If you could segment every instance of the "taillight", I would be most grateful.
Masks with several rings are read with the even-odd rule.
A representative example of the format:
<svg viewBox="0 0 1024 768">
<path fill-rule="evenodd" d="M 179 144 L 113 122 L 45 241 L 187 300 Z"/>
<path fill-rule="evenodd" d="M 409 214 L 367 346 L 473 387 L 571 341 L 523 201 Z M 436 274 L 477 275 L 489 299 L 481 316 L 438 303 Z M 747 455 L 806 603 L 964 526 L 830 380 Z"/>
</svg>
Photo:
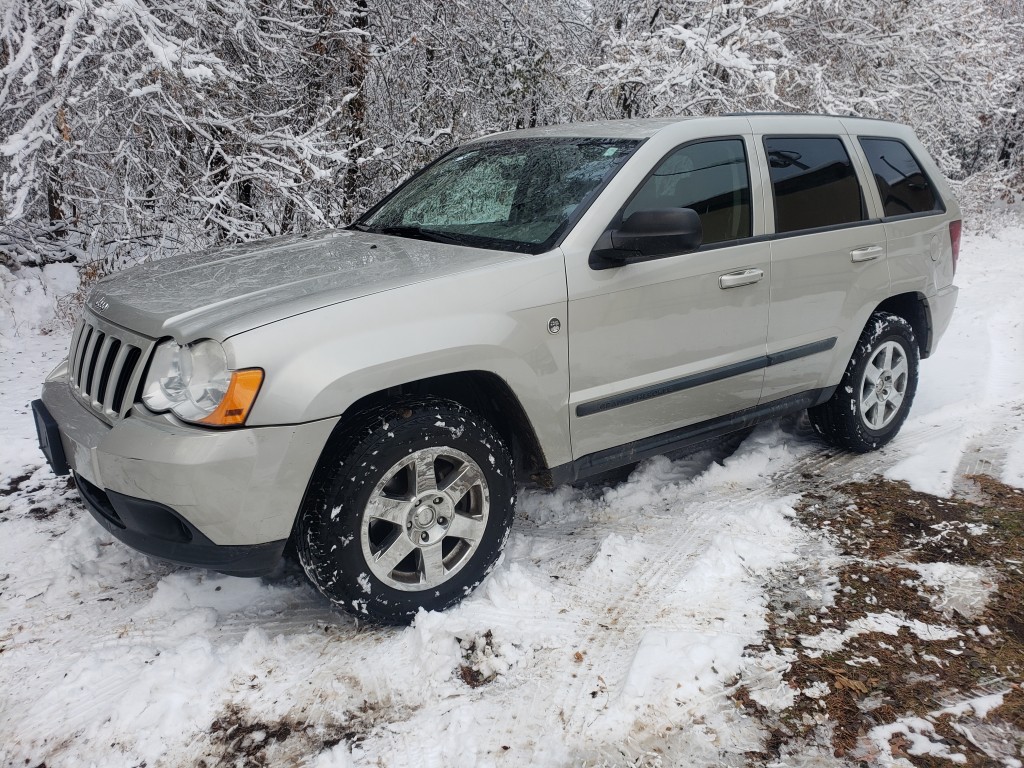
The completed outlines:
<svg viewBox="0 0 1024 768">
<path fill-rule="evenodd" d="M 952 256 L 953 274 L 955 275 L 958 262 L 960 248 L 962 220 L 954 220 L 949 223 L 949 229 L 952 251 Z"/>
</svg>

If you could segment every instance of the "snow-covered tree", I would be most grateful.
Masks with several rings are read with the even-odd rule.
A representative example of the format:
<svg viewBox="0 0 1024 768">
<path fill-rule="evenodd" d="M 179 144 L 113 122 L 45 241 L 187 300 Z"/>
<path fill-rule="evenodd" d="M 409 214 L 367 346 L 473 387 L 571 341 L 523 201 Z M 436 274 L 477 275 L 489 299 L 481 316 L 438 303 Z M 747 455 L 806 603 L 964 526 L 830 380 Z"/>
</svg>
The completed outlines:
<svg viewBox="0 0 1024 768">
<path fill-rule="evenodd" d="M 1021 15 L 997 12 L 980 0 L 859 0 L 855 4 L 833 0 L 643 0 L 599 0 L 594 6 L 595 26 L 599 33 L 599 65 L 593 69 L 593 88 L 605 98 L 599 112 L 629 117 L 656 114 L 699 114 L 754 110 L 805 111 L 880 117 L 914 125 L 948 174 L 960 180 L 990 165 L 1000 152 L 1001 129 L 1014 136 L 1012 103 L 1023 70 Z"/>
<path fill-rule="evenodd" d="M 460 141 L 490 132 L 583 119 L 760 110 L 794 110 L 884 117 L 912 124 L 968 200 L 1019 195 L 1024 182 L 1024 48 L 1024 0 L 591 0 L 447 0 L 443 3 L 379 0 L 8 0 L 0 8 L 0 257 L 6 266 L 57 260 L 96 263 L 101 271 L 151 255 L 348 222 L 406 175 Z"/>
<path fill-rule="evenodd" d="M 41 252 L 50 258 L 136 257 L 142 252 L 179 249 L 222 240 L 235 240 L 343 221 L 351 212 L 337 190 L 337 178 L 345 174 L 353 147 L 366 141 L 356 130 L 349 105 L 359 99 L 363 84 L 350 81 L 365 40 L 365 4 L 228 0 L 217 4 L 188 0 L 166 0 L 158 5 L 134 0 L 85 0 L 64 4 L 19 0 L 5 12 L 0 110 L 2 122 L 4 251 L 23 260 Z"/>
</svg>

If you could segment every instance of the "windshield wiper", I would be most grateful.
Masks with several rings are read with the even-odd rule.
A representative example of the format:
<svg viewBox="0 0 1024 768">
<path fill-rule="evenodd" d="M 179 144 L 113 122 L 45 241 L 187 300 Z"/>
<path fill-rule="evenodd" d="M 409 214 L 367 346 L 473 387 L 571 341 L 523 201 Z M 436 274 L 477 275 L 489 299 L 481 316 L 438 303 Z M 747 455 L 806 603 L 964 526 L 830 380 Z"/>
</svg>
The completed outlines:
<svg viewBox="0 0 1024 768">
<path fill-rule="evenodd" d="M 418 239 L 434 242 L 459 245 L 467 245 L 467 238 L 453 233 L 446 233 L 433 230 L 427 230 L 417 226 L 391 226 L 376 228 L 368 227 L 365 231 L 381 234 Z"/>
</svg>

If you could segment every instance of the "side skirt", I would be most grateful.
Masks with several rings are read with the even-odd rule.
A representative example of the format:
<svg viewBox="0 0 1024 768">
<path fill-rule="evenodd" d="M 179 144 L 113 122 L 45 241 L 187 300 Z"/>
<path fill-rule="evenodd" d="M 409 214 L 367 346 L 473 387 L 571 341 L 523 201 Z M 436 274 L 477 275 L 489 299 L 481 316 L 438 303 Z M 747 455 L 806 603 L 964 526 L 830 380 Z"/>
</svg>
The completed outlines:
<svg viewBox="0 0 1024 768">
<path fill-rule="evenodd" d="M 709 440 L 821 404 L 829 400 L 837 387 L 811 390 L 737 412 L 586 455 L 571 462 L 550 468 L 551 482 L 556 486 L 581 480 L 655 456 L 692 447 Z"/>
</svg>

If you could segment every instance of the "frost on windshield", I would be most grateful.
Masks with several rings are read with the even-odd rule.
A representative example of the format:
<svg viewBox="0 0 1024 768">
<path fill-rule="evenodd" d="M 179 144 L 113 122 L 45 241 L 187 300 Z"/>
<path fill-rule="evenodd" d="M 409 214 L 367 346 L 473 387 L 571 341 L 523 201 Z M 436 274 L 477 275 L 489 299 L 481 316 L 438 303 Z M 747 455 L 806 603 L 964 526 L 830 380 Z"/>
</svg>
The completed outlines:
<svg viewBox="0 0 1024 768">
<path fill-rule="evenodd" d="M 484 224 L 497 221 L 507 221 L 511 215 L 518 178 L 522 175 L 525 157 L 521 155 L 487 157 L 479 158 L 480 152 L 471 152 L 456 158 L 452 163 L 457 169 L 465 171 L 448 180 L 447 187 L 434 183 L 435 194 L 422 198 L 403 213 L 401 221 L 403 225 L 442 227 L 464 224 Z"/>
<path fill-rule="evenodd" d="M 517 139 L 474 145 L 429 167 L 360 223 L 373 231 L 412 236 L 432 234 L 464 238 L 468 244 L 538 252 L 551 246 L 578 208 L 588 200 L 603 181 L 621 165 L 637 142 L 593 139 Z"/>
</svg>

